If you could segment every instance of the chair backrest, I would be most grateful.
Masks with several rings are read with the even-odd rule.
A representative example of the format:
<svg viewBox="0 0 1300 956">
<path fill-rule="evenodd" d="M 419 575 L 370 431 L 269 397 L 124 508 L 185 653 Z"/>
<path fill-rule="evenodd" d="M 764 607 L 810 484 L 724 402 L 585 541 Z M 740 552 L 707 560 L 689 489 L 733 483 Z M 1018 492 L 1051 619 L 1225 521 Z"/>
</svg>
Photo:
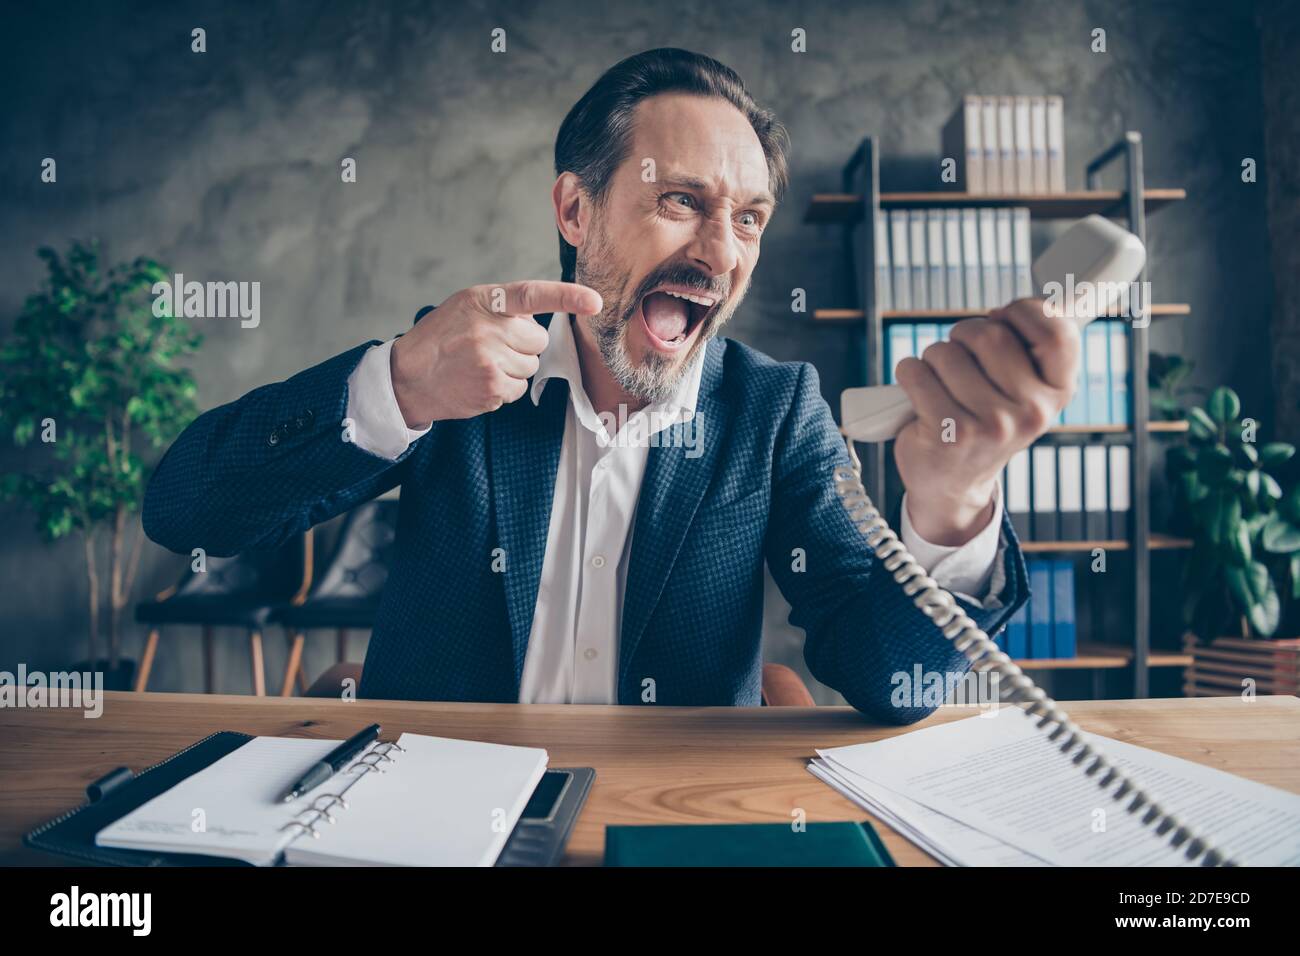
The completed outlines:
<svg viewBox="0 0 1300 956">
<path fill-rule="evenodd" d="M 172 593 L 171 597 L 230 597 L 242 600 L 276 602 L 288 600 L 310 583 L 311 545 L 310 532 L 296 535 L 279 547 L 267 550 L 251 550 L 232 557 L 205 557 L 205 570 L 197 573 L 193 568 L 193 560 Z"/>
<path fill-rule="evenodd" d="M 364 503 L 348 514 L 340 531 L 335 548 L 309 594 L 308 601 L 330 598 L 341 598 L 361 600 L 377 600 L 386 582 L 394 549 L 399 501 L 382 499 Z"/>
</svg>

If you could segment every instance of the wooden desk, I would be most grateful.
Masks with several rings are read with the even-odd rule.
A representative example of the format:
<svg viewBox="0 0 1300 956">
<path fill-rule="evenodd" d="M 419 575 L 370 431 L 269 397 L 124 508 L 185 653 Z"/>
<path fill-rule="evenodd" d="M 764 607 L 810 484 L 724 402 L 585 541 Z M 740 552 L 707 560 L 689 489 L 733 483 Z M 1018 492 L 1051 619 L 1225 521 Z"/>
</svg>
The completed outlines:
<svg viewBox="0 0 1300 956">
<path fill-rule="evenodd" d="M 20 847 L 23 833 L 83 801 L 85 784 L 117 766 L 144 768 L 215 730 L 228 729 L 257 734 L 343 738 L 369 722 L 381 722 L 388 740 L 405 731 L 547 748 L 552 766 L 595 766 L 596 782 L 569 844 L 567 861 L 576 865 L 601 862 L 606 824 L 722 822 L 789 822 L 794 808 L 804 808 L 809 821 L 862 819 L 867 816 L 805 770 L 814 749 L 874 740 L 975 713 L 974 708 L 946 708 L 913 728 L 877 727 L 849 708 L 679 708 L 380 702 L 143 693 L 108 693 L 101 718 L 88 720 L 77 710 L 0 709 L 0 862 L 60 862 Z M 1236 698 L 1072 702 L 1067 709 L 1083 728 L 1300 793 L 1300 697 L 1261 697 L 1249 705 Z M 935 865 L 929 856 L 877 821 L 891 853 L 900 864 Z"/>
</svg>

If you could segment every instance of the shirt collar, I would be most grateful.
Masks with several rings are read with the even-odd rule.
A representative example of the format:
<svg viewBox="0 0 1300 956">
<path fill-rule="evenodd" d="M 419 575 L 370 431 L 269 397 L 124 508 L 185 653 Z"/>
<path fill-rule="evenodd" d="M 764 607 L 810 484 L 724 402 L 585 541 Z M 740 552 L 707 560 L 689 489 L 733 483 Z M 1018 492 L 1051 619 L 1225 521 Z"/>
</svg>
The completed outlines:
<svg viewBox="0 0 1300 956">
<path fill-rule="evenodd" d="M 547 381 L 553 378 L 565 379 L 568 383 L 571 399 L 580 418 L 586 426 L 598 431 L 599 420 L 583 385 L 576 343 L 570 317 L 566 313 L 558 312 L 553 315 L 548 327 L 549 342 L 539 357 L 539 367 L 529 391 L 534 404 L 538 404 Z M 689 420 L 696 410 L 707 343 L 696 355 L 672 394 L 663 401 L 650 404 L 636 414 L 653 413 L 666 420 Z"/>
</svg>

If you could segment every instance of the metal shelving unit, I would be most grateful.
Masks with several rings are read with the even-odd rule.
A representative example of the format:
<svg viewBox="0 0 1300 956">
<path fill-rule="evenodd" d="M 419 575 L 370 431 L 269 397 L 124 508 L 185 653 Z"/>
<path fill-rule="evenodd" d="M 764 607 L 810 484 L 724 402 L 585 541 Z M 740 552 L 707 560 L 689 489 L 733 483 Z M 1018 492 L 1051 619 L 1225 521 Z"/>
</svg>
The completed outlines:
<svg viewBox="0 0 1300 956">
<path fill-rule="evenodd" d="M 1025 206 L 1033 219 L 1074 219 L 1094 212 L 1118 219 L 1146 244 L 1146 215 L 1186 197 L 1182 189 L 1148 189 L 1145 184 L 1140 133 L 1130 132 L 1086 165 L 1086 191 L 1046 195 L 974 195 L 956 192 L 881 193 L 877 138 L 866 137 L 844 168 L 840 193 L 814 194 L 804 222 L 843 225 L 854 274 L 858 300 L 852 307 L 814 310 L 813 320 L 819 324 L 863 328 L 865 335 L 864 385 L 884 383 L 884 328 L 893 321 L 953 321 L 984 314 L 981 310 L 880 312 L 875 286 L 875 227 L 882 209 Z M 1025 553 L 1087 554 L 1096 546 L 1131 554 L 1133 598 L 1133 647 L 1081 641 L 1077 659 L 1019 661 L 1025 668 L 1045 670 L 1091 670 L 1097 690 L 1105 670 L 1132 668 L 1134 697 L 1148 697 L 1150 667 L 1182 667 L 1191 660 L 1187 655 L 1150 650 L 1150 551 L 1189 548 L 1190 541 L 1151 534 L 1149 473 L 1152 435 L 1185 430 L 1185 423 L 1152 422 L 1149 417 L 1147 323 L 1129 325 L 1129 426 L 1059 426 L 1038 441 L 1057 444 L 1090 440 L 1130 444 L 1130 533 L 1125 539 L 1085 542 L 1025 542 Z M 887 502 L 885 443 L 867 445 L 862 476 L 874 501 Z M 1190 315 L 1189 305 L 1147 303 L 1151 319 Z M 1100 189 L 1101 173 L 1111 167 L 1121 168 L 1124 177 L 1121 190 Z M 1147 279 L 1145 267 L 1138 281 Z"/>
</svg>

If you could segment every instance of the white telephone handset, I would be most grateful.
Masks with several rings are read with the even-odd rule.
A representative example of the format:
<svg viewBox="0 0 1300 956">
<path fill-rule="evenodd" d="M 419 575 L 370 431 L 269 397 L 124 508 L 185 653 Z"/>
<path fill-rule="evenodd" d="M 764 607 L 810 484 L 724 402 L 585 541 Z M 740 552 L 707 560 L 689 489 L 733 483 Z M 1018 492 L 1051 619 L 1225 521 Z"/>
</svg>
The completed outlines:
<svg viewBox="0 0 1300 956">
<path fill-rule="evenodd" d="M 974 671 L 997 673 L 1001 701 L 1021 707 L 1076 765 L 1115 801 L 1127 800 L 1126 811 L 1141 814 L 1141 822 L 1176 848 L 1186 845 L 1185 858 L 1211 866 L 1235 865 L 1224 849 L 1213 847 L 1176 818 L 1107 758 L 1101 749 L 1087 741 L 1059 705 L 1045 694 L 963 610 L 950 593 L 939 587 L 907 551 L 868 496 L 861 482 L 861 467 L 853 441 L 887 441 L 916 416 L 909 401 L 898 386 L 847 389 L 842 396 L 842 425 L 852 466 L 835 469 L 836 493 L 879 561 L 917 606 L 971 663 Z M 1076 223 L 1033 264 L 1034 282 L 1041 291 L 1053 280 L 1068 290 L 1067 274 L 1072 266 L 1074 288 L 1090 282 L 1094 307 L 1084 315 L 1076 302 L 1065 302 L 1066 312 L 1082 327 L 1108 308 L 1117 289 L 1137 279 L 1145 260 L 1145 249 L 1136 236 L 1095 214 Z"/>
</svg>

